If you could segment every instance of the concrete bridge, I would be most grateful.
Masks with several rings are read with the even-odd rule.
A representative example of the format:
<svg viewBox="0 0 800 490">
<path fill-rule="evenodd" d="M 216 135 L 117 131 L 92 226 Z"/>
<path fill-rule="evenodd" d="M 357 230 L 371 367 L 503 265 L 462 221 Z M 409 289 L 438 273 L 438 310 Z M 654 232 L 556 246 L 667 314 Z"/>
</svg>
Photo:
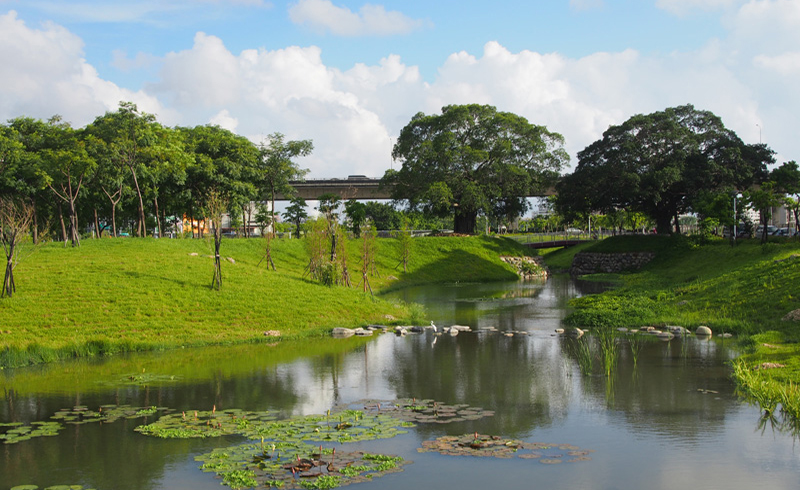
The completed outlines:
<svg viewBox="0 0 800 490">
<path fill-rule="evenodd" d="M 558 240 L 537 242 L 523 243 L 524 246 L 535 249 L 555 248 L 568 247 L 576 245 L 583 243 L 587 243 L 587 240 L 573 239 L 566 239 L 564 240 Z"/>
<path fill-rule="evenodd" d="M 295 188 L 299 197 L 308 200 L 317 200 L 322 194 L 336 194 L 344 200 L 356 199 L 361 200 L 391 199 L 391 187 L 380 188 L 380 179 L 367 177 L 362 175 L 352 175 L 345 179 L 309 179 L 302 181 L 290 181 L 290 185 Z M 286 200 L 284 196 L 275 199 Z"/>
<path fill-rule="evenodd" d="M 317 200 L 322 194 L 336 194 L 344 200 L 356 199 L 361 200 L 391 199 L 391 186 L 381 187 L 381 179 L 367 177 L 363 175 L 351 175 L 344 179 L 333 178 L 329 179 L 309 179 L 302 181 L 290 181 L 290 185 L 296 189 L 298 196 L 306 200 Z M 537 197 L 553 195 L 555 191 L 552 187 L 543 192 L 531 193 L 528 197 Z M 276 195 L 276 200 L 288 200 L 284 195 Z"/>
</svg>

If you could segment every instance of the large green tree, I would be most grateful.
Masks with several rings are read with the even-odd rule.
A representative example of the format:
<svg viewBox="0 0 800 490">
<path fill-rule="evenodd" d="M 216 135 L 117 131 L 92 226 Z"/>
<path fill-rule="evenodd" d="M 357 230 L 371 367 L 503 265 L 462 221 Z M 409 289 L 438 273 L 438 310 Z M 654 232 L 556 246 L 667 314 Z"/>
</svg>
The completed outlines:
<svg viewBox="0 0 800 490">
<path fill-rule="evenodd" d="M 393 149 L 393 157 L 403 164 L 399 171 L 388 171 L 384 177 L 384 183 L 393 186 L 393 198 L 406 201 L 410 210 L 424 210 L 427 214 L 441 217 L 454 215 L 454 231 L 460 233 L 474 233 L 478 214 L 490 215 L 520 213 L 526 209 L 526 197 L 553 184 L 560 170 L 568 161 L 568 155 L 563 148 L 564 138 L 559 134 L 548 131 L 545 127 L 532 124 L 522 117 L 508 112 L 502 112 L 491 106 L 474 104 L 445 106 L 440 115 L 427 115 L 419 113 L 403 128 Z"/>
<path fill-rule="evenodd" d="M 620 125 L 610 127 L 600 140 L 593 143 L 578 154 L 579 161 L 575 171 L 562 179 L 558 186 L 557 210 L 565 215 L 584 214 L 595 211 L 610 213 L 617 209 L 643 212 L 654 220 L 659 233 L 670 233 L 673 220 L 678 228 L 677 214 L 692 209 L 693 199 L 703 191 L 721 190 L 725 188 L 746 189 L 766 175 L 766 165 L 772 162 L 772 151 L 764 145 L 746 145 L 711 112 L 697 110 L 691 105 L 685 105 L 646 115 L 635 115 Z"/>
<path fill-rule="evenodd" d="M 101 149 L 99 145 L 92 146 L 102 157 L 112 161 L 111 165 L 116 165 L 126 168 L 131 176 L 132 188 L 135 192 L 137 203 L 137 236 L 144 236 L 146 232 L 146 219 L 144 201 L 144 195 L 145 189 L 142 177 L 148 174 L 147 165 L 160 150 L 155 148 L 158 144 L 159 139 L 157 133 L 161 126 L 156 121 L 154 115 L 139 111 L 135 103 L 129 102 L 120 102 L 117 112 L 108 112 L 104 115 L 97 118 L 85 130 L 86 134 L 105 144 L 105 148 Z"/>
<path fill-rule="evenodd" d="M 58 116 L 54 116 L 46 122 L 25 118 L 20 118 L 12 121 L 12 126 L 18 133 L 27 153 L 25 160 L 27 165 L 34 165 L 40 181 L 51 191 L 60 209 L 62 205 L 66 206 L 69 222 L 68 234 L 62 224 L 62 239 L 71 241 L 73 246 L 80 246 L 77 202 L 85 181 L 94 171 L 96 164 L 86 150 L 85 145 L 78 133 L 74 130 Z"/>
</svg>

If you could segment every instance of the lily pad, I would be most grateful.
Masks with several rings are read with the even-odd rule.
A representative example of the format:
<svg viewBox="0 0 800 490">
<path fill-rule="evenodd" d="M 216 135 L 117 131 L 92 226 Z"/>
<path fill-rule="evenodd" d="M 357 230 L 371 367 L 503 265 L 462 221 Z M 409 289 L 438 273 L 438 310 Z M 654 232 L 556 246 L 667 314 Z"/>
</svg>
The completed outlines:
<svg viewBox="0 0 800 490">
<path fill-rule="evenodd" d="M 388 415 L 412 423 L 434 423 L 441 424 L 458 422 L 468 420 L 477 420 L 494 415 L 494 412 L 477 407 L 471 407 L 465 404 L 449 405 L 429 399 L 420 400 L 412 398 L 392 401 L 364 400 L 353 403 L 362 405 L 367 414 L 374 413 Z"/>
<path fill-rule="evenodd" d="M 240 435 L 250 439 L 277 442 L 338 442 L 343 443 L 390 438 L 403 433 L 403 421 L 384 414 L 366 414 L 359 410 L 348 410 L 322 415 L 314 415 L 284 420 L 277 420 L 277 412 L 247 412 L 239 410 L 215 411 L 193 411 L 169 414 L 148 425 L 139 426 L 135 430 L 141 434 L 163 438 L 205 438 L 232 435 Z"/>
<path fill-rule="evenodd" d="M 504 458 L 536 459 L 545 464 L 557 464 L 562 462 L 563 453 L 561 448 L 575 449 L 569 454 L 576 457 L 568 462 L 585 461 L 591 459 L 587 456 L 592 450 L 582 450 L 575 446 L 563 444 L 558 445 L 543 443 L 527 443 L 513 439 L 507 439 L 494 435 L 484 435 L 475 433 L 458 436 L 444 436 L 434 440 L 424 441 L 417 452 L 437 452 L 443 455 Z"/>
<path fill-rule="evenodd" d="M 362 482 L 391 473 L 401 471 L 403 466 L 409 462 L 395 456 L 356 452 L 345 452 L 330 448 L 294 442 L 296 443 L 259 444 L 247 444 L 217 449 L 194 459 L 203 463 L 201 469 L 206 472 L 211 472 L 222 478 L 222 483 L 233 488 L 244 488 L 236 482 L 256 482 L 252 486 L 280 487 L 285 488 L 332 488 Z"/>
</svg>

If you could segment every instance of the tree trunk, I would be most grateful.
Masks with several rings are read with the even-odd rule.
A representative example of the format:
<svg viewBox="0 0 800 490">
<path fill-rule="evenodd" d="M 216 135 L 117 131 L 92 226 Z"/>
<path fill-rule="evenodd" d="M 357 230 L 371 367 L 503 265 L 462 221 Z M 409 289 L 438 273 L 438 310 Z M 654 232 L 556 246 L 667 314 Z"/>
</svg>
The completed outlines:
<svg viewBox="0 0 800 490">
<path fill-rule="evenodd" d="M 464 212 L 459 209 L 456 209 L 454 219 L 454 233 L 465 234 L 474 234 L 477 221 L 477 212 Z"/>
<path fill-rule="evenodd" d="M 97 239 L 101 238 L 102 230 L 99 225 L 99 223 L 96 206 L 95 208 L 94 206 L 94 216 L 95 234 L 95 238 Z"/>
<path fill-rule="evenodd" d="M 671 220 L 672 222 L 672 217 L 670 213 L 661 212 L 656 214 L 656 228 L 658 234 L 668 234 L 672 231 Z"/>
<path fill-rule="evenodd" d="M 78 225 L 76 212 L 74 204 L 74 200 L 69 200 L 69 209 L 70 231 L 70 237 L 71 243 L 73 247 L 78 247 L 80 244 L 80 238 L 78 232 Z"/>
<path fill-rule="evenodd" d="M 117 236 L 116 218 L 116 214 L 115 207 L 116 209 L 116 204 L 112 204 L 112 225 L 113 229 L 112 231 L 112 235 L 115 239 L 118 235 Z"/>
<path fill-rule="evenodd" d="M 221 289 L 222 278 L 221 269 L 221 259 L 220 255 L 221 235 L 220 223 L 214 223 L 213 234 L 214 234 L 215 252 L 214 258 L 215 262 L 214 276 L 212 280 L 212 289 Z"/>
<path fill-rule="evenodd" d="M 163 237 L 162 230 L 161 221 L 160 219 L 158 201 L 157 196 L 155 196 L 154 199 L 155 215 L 158 233 L 159 238 Z"/>
<path fill-rule="evenodd" d="M 194 208 L 193 203 L 190 199 L 189 204 L 189 212 L 190 226 L 191 234 L 193 239 L 196 238 L 194 228 L 194 214 L 193 212 Z"/>
<path fill-rule="evenodd" d="M 138 178 L 133 165 L 129 165 L 129 168 L 132 174 L 138 199 L 138 215 L 137 236 L 142 237 L 146 236 L 144 207 L 141 189 L 138 183 Z"/>
<path fill-rule="evenodd" d="M 275 237 L 275 188 L 273 185 L 271 188 L 271 207 L 270 212 L 271 218 L 271 222 L 270 224 L 272 237 Z"/>
<path fill-rule="evenodd" d="M 10 298 L 15 290 L 15 286 L 13 276 L 13 260 L 15 244 L 15 241 L 12 239 L 8 249 L 7 256 L 7 262 L 4 280 L 2 293 Z"/>
<path fill-rule="evenodd" d="M 34 245 L 38 245 L 39 241 L 38 228 L 38 218 L 36 205 L 34 200 L 32 200 L 32 236 Z"/>
<path fill-rule="evenodd" d="M 62 241 L 66 243 L 67 240 L 67 236 L 65 224 L 63 218 L 63 212 L 61 204 L 61 202 L 58 202 L 57 208 L 59 216 L 61 227 L 61 231 Z"/>
</svg>

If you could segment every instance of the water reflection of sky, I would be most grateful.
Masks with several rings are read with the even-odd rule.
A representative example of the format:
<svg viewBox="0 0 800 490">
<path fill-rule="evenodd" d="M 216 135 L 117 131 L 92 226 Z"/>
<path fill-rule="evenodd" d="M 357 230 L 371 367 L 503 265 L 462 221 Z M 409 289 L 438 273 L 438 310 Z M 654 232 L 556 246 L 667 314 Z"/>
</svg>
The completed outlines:
<svg viewBox="0 0 800 490">
<path fill-rule="evenodd" d="M 320 414 L 338 404 L 365 399 L 430 398 L 449 404 L 462 403 L 495 411 L 495 416 L 471 422 L 419 425 L 408 436 L 362 444 L 358 447 L 401 455 L 416 462 L 400 474 L 387 476 L 363 488 L 549 488 L 649 489 L 700 488 L 797 488 L 800 460 L 794 440 L 786 434 L 756 431 L 759 410 L 741 403 L 734 394 L 725 362 L 735 355 L 724 342 L 689 339 L 645 343 L 636 367 L 625 345 L 614 377 L 582 376 L 564 338 L 554 335 L 569 298 L 589 291 L 561 277 L 544 283 L 516 283 L 509 285 L 464 285 L 403 292 L 427 303 L 433 320 L 442 326 L 455 323 L 527 331 L 528 335 L 462 333 L 455 337 L 426 334 L 398 337 L 390 333 L 352 348 L 273 361 L 274 347 L 253 346 L 156 354 L 90 364 L 67 364 L 40 369 L 43 379 L 73 371 L 86 378 L 118 365 L 146 366 L 147 372 L 166 372 L 195 363 L 219 367 L 196 379 L 171 385 L 101 389 L 85 392 L 73 388 L 54 395 L 15 394 L 14 383 L 27 377 L 20 370 L 16 376 L 4 374 L 0 422 L 16 418 L 41 421 L 60 408 L 76 404 L 127 403 L 140 406 L 156 404 L 182 410 L 217 408 L 278 409 L 288 414 Z M 21 476 L 44 479 L 57 473 L 60 483 L 86 482 L 100 488 L 171 490 L 219 488 L 219 482 L 198 471 L 192 456 L 232 441 L 160 441 L 137 435 L 130 426 L 110 424 L 108 428 L 80 427 L 47 441 L 29 441 L 0 451 L 0 475 L 20 481 Z M 539 442 L 567 443 L 595 450 L 590 461 L 549 467 L 533 461 L 462 458 L 415 452 L 421 441 L 445 435 L 475 432 Z M 110 485 L 104 479 L 122 464 L 146 468 Z M 235 360 L 244 363 L 236 369 L 226 369 Z M 45 451 L 55 443 L 57 451 Z"/>
</svg>

